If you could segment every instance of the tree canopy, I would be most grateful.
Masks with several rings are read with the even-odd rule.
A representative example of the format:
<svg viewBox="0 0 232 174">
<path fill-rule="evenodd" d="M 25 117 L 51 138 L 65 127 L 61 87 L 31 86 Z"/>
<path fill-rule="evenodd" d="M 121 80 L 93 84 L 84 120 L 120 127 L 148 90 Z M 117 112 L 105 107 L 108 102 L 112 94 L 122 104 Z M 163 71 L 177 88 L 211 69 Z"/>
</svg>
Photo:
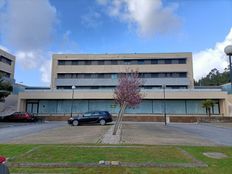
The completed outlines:
<svg viewBox="0 0 232 174">
<path fill-rule="evenodd" d="M 225 68 L 223 72 L 218 72 L 220 71 L 215 68 L 213 69 L 212 69 L 206 77 L 204 77 L 197 81 L 195 81 L 195 86 L 219 86 L 230 82 L 229 69 L 230 68 Z"/>
<path fill-rule="evenodd" d="M 210 118 L 211 114 L 211 109 L 214 105 L 214 101 L 209 99 L 205 100 L 202 102 L 202 107 L 205 108 L 206 108 L 207 113 Z"/>
<path fill-rule="evenodd" d="M 1 78 L 0 76 L 0 101 L 1 101 L 6 97 L 9 95 L 10 95 L 10 94 L 13 90 L 13 89 L 12 85 L 8 82 L 2 79 Z"/>
<path fill-rule="evenodd" d="M 134 107 L 140 104 L 141 100 L 142 100 L 141 87 L 143 83 L 141 79 L 140 80 L 139 75 L 137 71 L 130 71 L 129 73 L 127 69 L 127 72 L 123 74 L 119 77 L 118 85 L 115 89 L 114 94 L 114 98 L 116 102 L 120 105 L 120 108 L 113 132 L 113 135 L 116 135 L 118 129 L 121 124 L 122 120 L 122 118 L 127 107 Z"/>
</svg>

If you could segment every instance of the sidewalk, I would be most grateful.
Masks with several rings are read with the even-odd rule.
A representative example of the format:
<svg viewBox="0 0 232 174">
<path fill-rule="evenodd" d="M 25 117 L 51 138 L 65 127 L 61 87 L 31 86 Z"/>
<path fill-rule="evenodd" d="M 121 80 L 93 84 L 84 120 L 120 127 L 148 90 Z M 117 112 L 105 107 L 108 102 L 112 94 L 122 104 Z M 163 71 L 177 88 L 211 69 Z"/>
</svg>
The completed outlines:
<svg viewBox="0 0 232 174">
<path fill-rule="evenodd" d="M 112 125 L 110 129 L 104 134 L 100 141 L 101 141 L 102 144 L 119 144 L 121 139 L 120 134 L 121 136 L 121 129 L 118 130 L 116 135 L 113 135 L 113 133 L 114 125 Z"/>
</svg>

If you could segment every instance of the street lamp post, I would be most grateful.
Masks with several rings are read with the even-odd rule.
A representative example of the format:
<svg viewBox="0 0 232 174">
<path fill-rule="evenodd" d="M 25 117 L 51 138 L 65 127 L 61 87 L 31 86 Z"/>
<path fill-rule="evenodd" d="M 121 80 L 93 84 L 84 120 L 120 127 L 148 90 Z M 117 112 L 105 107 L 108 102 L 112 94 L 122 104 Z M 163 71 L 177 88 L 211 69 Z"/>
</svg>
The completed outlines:
<svg viewBox="0 0 232 174">
<path fill-rule="evenodd" d="M 164 121 L 165 127 L 167 125 L 166 116 L 166 100 L 165 91 L 166 85 L 164 85 L 166 84 L 162 85 L 163 91 L 163 105 L 164 117 Z"/>
<path fill-rule="evenodd" d="M 231 65 L 232 65 L 231 61 L 232 51 L 232 45 L 227 45 L 229 46 L 225 47 L 224 52 L 227 53 L 225 54 L 229 56 L 229 60 L 230 74 L 230 80 L 231 84 L 230 93 L 232 92 L 232 70 L 230 69 L 232 69 Z"/>
<path fill-rule="evenodd" d="M 73 111 L 72 113 L 73 109 L 73 103 L 74 91 L 76 87 L 73 85 L 72 88 L 72 94 L 71 107 L 71 118 L 73 113 Z"/>
</svg>

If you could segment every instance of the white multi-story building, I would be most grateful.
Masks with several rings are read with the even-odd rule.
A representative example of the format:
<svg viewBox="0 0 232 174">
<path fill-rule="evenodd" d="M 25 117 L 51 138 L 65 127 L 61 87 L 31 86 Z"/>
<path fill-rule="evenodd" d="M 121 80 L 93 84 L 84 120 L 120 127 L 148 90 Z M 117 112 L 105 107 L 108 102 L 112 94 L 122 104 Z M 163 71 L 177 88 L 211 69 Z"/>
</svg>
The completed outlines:
<svg viewBox="0 0 232 174">
<path fill-rule="evenodd" d="M 15 56 L 14 56 L 9 53 L 5 51 L 0 49 L 0 77 L 1 77 L 7 80 L 13 81 L 14 80 L 14 76 L 15 60 Z"/>
<path fill-rule="evenodd" d="M 128 120 L 134 119 L 151 120 L 155 120 L 164 113 L 164 103 L 166 106 L 166 112 L 171 119 L 181 118 L 183 116 L 193 117 L 206 116 L 206 111 L 202 106 L 202 101 L 208 99 L 212 99 L 215 103 L 212 109 L 213 116 L 219 116 L 230 115 L 229 111 L 230 99 L 229 95 L 224 91 L 218 88 L 212 89 L 196 89 L 194 86 L 192 60 L 192 53 L 153 53 L 149 54 L 54 54 L 52 61 L 51 87 L 44 89 L 28 89 L 19 95 L 18 104 L 18 110 L 32 112 L 39 115 L 50 116 L 69 116 L 72 111 L 75 114 L 88 111 L 97 110 L 107 110 L 114 114 L 119 111 L 119 106 L 114 102 L 113 91 L 117 84 L 120 73 L 124 73 L 129 69 L 138 71 L 140 78 L 144 78 L 144 84 L 141 91 L 145 94 L 141 104 L 135 108 L 128 108 L 126 111 Z M 164 102 L 164 90 L 161 86 L 165 86 L 166 97 Z M 75 91 L 72 90 L 72 86 L 75 86 Z M 73 110 L 71 111 L 71 105 L 73 105 Z M 71 93 L 74 92 L 73 99 Z"/>
</svg>

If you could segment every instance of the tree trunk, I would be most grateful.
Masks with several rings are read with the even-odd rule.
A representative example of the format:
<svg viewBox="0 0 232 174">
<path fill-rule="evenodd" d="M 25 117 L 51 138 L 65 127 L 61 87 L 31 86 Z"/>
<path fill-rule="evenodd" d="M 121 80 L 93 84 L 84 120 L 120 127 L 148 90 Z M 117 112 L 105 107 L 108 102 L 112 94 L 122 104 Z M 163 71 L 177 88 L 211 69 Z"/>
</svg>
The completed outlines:
<svg viewBox="0 0 232 174">
<path fill-rule="evenodd" d="M 113 135 L 116 135 L 116 131 L 117 133 L 119 119 L 122 111 L 122 107 L 120 107 L 120 111 L 119 112 L 114 126 Z"/>
<path fill-rule="evenodd" d="M 208 108 L 208 113 L 209 119 L 211 122 L 211 108 Z"/>
<path fill-rule="evenodd" d="M 123 128 L 122 127 L 122 124 L 123 116 L 127 107 L 127 106 L 128 105 L 124 104 L 120 117 L 119 124 L 119 129 Z"/>
<path fill-rule="evenodd" d="M 114 127 L 113 134 L 114 135 L 116 135 L 118 129 L 121 121 L 122 121 L 122 117 L 124 113 L 126 108 L 126 104 L 124 104 L 120 107 L 120 111 L 117 117 L 117 119 Z"/>
</svg>

